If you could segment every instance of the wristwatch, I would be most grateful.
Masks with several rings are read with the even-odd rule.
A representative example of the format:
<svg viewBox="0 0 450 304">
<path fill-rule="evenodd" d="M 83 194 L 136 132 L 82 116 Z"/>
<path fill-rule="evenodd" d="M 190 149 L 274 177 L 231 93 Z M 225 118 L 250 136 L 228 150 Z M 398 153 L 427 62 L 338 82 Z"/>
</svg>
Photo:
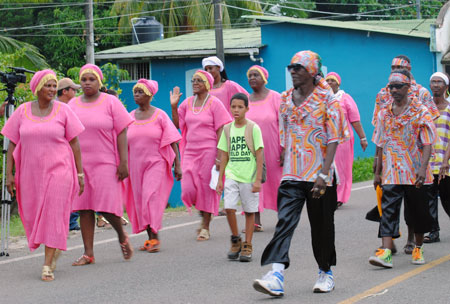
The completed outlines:
<svg viewBox="0 0 450 304">
<path fill-rule="evenodd" d="M 320 173 L 319 172 L 318 177 L 322 178 L 327 184 L 330 180 L 330 177 L 329 176 L 322 173 Z"/>
</svg>

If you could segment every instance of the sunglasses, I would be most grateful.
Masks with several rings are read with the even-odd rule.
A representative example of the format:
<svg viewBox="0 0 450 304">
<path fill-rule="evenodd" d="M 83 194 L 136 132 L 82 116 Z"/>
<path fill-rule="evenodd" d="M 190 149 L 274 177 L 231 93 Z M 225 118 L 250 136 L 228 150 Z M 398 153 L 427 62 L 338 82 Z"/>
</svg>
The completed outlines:
<svg viewBox="0 0 450 304">
<path fill-rule="evenodd" d="M 394 89 L 398 89 L 397 90 L 402 88 L 406 85 L 408 84 L 404 83 L 401 83 L 399 84 L 389 84 L 388 87 L 390 90 Z"/>
<path fill-rule="evenodd" d="M 304 66 L 300 64 L 290 64 L 292 65 L 288 65 L 287 68 L 289 72 L 293 71 L 297 72 L 301 70 L 303 67 L 304 69 Z"/>
<path fill-rule="evenodd" d="M 191 83 L 205 83 L 205 81 L 203 80 L 197 79 L 193 79 L 192 78 Z"/>
</svg>

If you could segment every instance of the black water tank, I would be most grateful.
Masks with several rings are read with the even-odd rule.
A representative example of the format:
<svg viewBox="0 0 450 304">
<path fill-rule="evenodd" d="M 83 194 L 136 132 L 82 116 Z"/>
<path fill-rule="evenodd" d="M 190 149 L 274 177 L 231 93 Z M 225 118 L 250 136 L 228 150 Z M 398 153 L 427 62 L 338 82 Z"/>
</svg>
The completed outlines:
<svg viewBox="0 0 450 304">
<path fill-rule="evenodd" d="M 150 16 L 146 17 L 139 18 L 134 24 L 134 28 L 132 28 L 132 44 L 136 44 L 148 42 L 156 40 L 160 40 L 163 39 L 163 25 L 156 20 L 154 16 Z"/>
</svg>

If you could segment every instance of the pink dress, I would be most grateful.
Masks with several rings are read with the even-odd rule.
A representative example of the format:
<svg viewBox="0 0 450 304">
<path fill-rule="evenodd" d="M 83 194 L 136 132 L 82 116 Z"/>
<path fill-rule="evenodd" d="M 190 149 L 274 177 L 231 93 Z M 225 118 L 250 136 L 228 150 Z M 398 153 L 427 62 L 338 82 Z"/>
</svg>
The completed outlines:
<svg viewBox="0 0 450 304">
<path fill-rule="evenodd" d="M 145 120 L 135 120 L 135 111 L 130 112 L 135 122 L 129 126 L 127 133 L 128 138 L 129 166 L 130 175 L 128 179 L 131 184 L 131 199 L 127 200 L 126 207 L 129 218 L 132 225 L 133 233 L 139 233 L 146 230 L 149 225 L 155 234 L 160 230 L 164 211 L 167 205 L 174 181 L 172 171 L 172 167 L 175 157 L 171 144 L 181 140 L 181 136 L 166 113 L 160 109 L 156 109 L 151 117 Z"/>
<path fill-rule="evenodd" d="M 182 139 L 180 144 L 181 162 L 183 176 L 181 180 L 182 195 L 181 196 L 183 203 L 189 208 L 195 204 L 196 209 L 217 215 L 219 206 L 219 197 L 215 191 L 209 187 L 211 176 L 211 170 L 215 163 L 215 159 L 217 154 L 217 130 L 232 120 L 220 100 L 213 96 L 210 96 L 201 112 L 195 114 L 193 110 L 194 95 L 183 101 L 178 109 L 180 129 L 182 133 Z M 196 106 L 195 111 L 201 111 Z"/>
<path fill-rule="evenodd" d="M 264 100 L 256 101 L 249 101 L 249 110 L 246 115 L 247 118 L 257 123 L 261 129 L 264 143 L 264 153 L 267 171 L 267 181 L 262 185 L 262 189 L 260 193 L 259 206 L 259 211 L 261 212 L 265 209 L 269 209 L 277 211 L 277 199 L 278 187 L 280 183 L 282 174 L 282 168 L 279 163 L 281 149 L 279 133 L 279 113 L 279 109 L 281 98 L 280 94 L 270 89 L 270 91 Z"/>
<path fill-rule="evenodd" d="M 225 108 L 229 113 L 231 116 L 230 101 L 232 96 L 237 93 L 243 93 L 247 95 L 248 96 L 249 95 L 247 91 L 237 83 L 233 81 L 229 80 L 226 80 L 222 85 L 221 87 L 211 89 L 209 93 L 214 96 L 218 98 L 223 104 Z"/>
<path fill-rule="evenodd" d="M 42 118 L 33 115 L 31 109 L 31 102 L 25 103 L 18 107 L 6 123 L 1 133 L 15 144 L 14 157 L 16 170 L 15 179 L 19 211 L 28 241 L 29 249 L 33 251 L 43 244 L 49 247 L 66 250 L 69 227 L 69 219 L 73 200 L 78 191 L 78 181 L 74 155 L 69 143 L 85 129 L 79 119 L 67 105 L 55 100 L 52 111 L 48 116 Z"/>
<path fill-rule="evenodd" d="M 117 135 L 133 122 L 133 120 L 120 101 L 115 97 L 106 93 L 102 93 L 95 102 L 87 103 L 82 102 L 80 97 L 73 98 L 69 103 L 69 105 L 82 122 L 86 129 L 79 138 L 82 154 L 82 159 L 85 176 L 85 186 L 84 193 L 75 199 L 73 206 L 73 211 L 86 210 L 93 210 L 99 212 L 111 213 L 119 216 L 123 216 L 123 207 L 125 199 L 125 187 L 124 182 L 118 180 L 116 173 L 119 162 L 119 156 L 117 144 Z"/>
<path fill-rule="evenodd" d="M 353 129 L 351 123 L 360 121 L 360 115 L 356 103 L 350 95 L 341 90 L 335 95 L 339 101 L 344 113 L 347 123 L 350 136 L 350 140 L 340 143 L 337 148 L 335 156 L 335 162 L 339 178 L 339 182 L 337 189 L 338 201 L 344 203 L 348 201 L 350 197 L 352 184 L 352 168 L 354 156 L 354 138 Z"/>
</svg>

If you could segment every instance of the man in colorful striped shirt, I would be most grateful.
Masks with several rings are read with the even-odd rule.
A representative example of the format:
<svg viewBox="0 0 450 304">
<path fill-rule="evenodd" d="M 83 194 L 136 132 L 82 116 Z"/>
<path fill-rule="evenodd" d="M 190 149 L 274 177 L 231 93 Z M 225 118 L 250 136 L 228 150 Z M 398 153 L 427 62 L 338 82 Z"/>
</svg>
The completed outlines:
<svg viewBox="0 0 450 304">
<path fill-rule="evenodd" d="M 408 94 L 411 84 L 411 76 L 408 70 L 402 70 L 394 70 L 389 77 L 389 93 L 392 99 L 389 106 L 384 108 L 379 112 L 373 137 L 373 141 L 377 146 L 377 161 L 374 182 L 375 189 L 380 184 L 383 190 L 382 201 L 382 213 L 379 231 L 379 236 L 382 240 L 382 246 L 377 251 L 375 255 L 369 258 L 370 264 L 387 268 L 392 268 L 392 258 L 393 238 L 399 237 L 400 208 L 403 198 L 410 211 L 410 225 L 414 232 L 416 243 L 412 253 L 412 264 L 425 264 L 422 247 L 423 243 L 424 233 L 430 232 L 432 220 L 429 210 L 429 201 L 428 194 L 433 178 L 429 164 L 432 147 L 436 140 L 436 129 L 431 116 L 426 107 L 418 101 L 416 97 Z"/>
<path fill-rule="evenodd" d="M 343 111 L 321 73 L 321 60 L 318 54 L 310 51 L 301 51 L 294 55 L 288 68 L 295 87 L 283 93 L 280 108 L 280 138 L 283 149 L 281 156 L 284 160 L 282 180 L 278 190 L 278 221 L 274 235 L 264 251 L 261 262 L 262 265 L 272 264 L 272 270 L 260 280 L 255 280 L 253 285 L 256 290 L 273 296 L 282 296 L 284 292 L 284 270 L 289 267 L 289 248 L 294 231 L 299 222 L 302 209 L 306 202 L 310 223 L 314 256 L 319 267 L 319 277 L 313 288 L 313 292 L 331 292 L 334 288 L 334 279 L 330 268 L 336 264 L 334 225 L 334 214 L 337 204 L 337 197 L 333 160 L 338 143 L 349 139 L 349 134 Z"/>
<path fill-rule="evenodd" d="M 444 209 L 450 217 L 450 179 L 448 169 L 449 165 L 448 158 L 445 158 L 445 153 L 449 146 L 450 136 L 450 105 L 444 95 L 448 88 L 449 82 L 449 78 L 443 72 L 435 72 L 430 78 L 430 86 L 433 96 L 433 100 L 441 115 L 434 121 L 439 139 L 434 146 L 434 154 L 430 162 L 431 167 L 434 178 L 433 185 L 431 188 L 430 212 L 433 218 L 433 222 L 432 229 L 429 235 L 425 236 L 424 241 L 426 243 L 440 242 L 439 232 L 440 228 L 438 218 L 438 195 L 440 198 Z M 442 171 L 440 177 L 439 175 L 442 166 Z"/>
</svg>

